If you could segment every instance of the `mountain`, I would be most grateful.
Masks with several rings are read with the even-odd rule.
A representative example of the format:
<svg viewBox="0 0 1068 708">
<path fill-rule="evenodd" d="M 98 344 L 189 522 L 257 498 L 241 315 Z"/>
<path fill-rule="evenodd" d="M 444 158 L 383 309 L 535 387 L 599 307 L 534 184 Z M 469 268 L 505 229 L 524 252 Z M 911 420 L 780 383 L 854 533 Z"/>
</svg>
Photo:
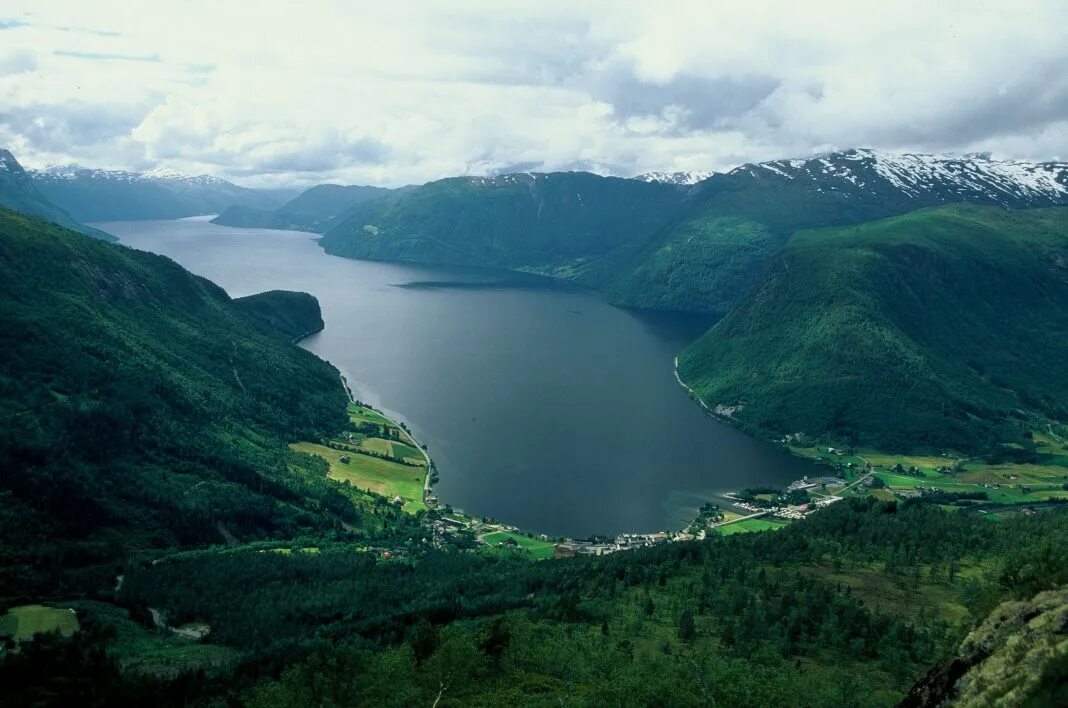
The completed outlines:
<svg viewBox="0 0 1068 708">
<path fill-rule="evenodd" d="M 999 443 L 1025 443 L 1028 431 L 1047 418 L 1068 419 L 1068 207 L 1020 210 L 959 204 L 919 210 L 905 215 L 852 226 L 800 232 L 772 259 L 767 270 L 743 302 L 679 357 L 679 375 L 704 401 L 746 429 L 770 436 L 801 432 L 825 441 L 846 441 L 879 449 L 989 451 Z"/>
<path fill-rule="evenodd" d="M 659 172 L 655 171 L 636 176 L 634 179 L 646 182 L 655 182 L 678 185 L 693 185 L 710 177 L 715 173 L 710 171 Z"/>
<path fill-rule="evenodd" d="M 646 250 L 620 266 L 605 287 L 610 298 L 619 304 L 637 307 L 725 314 L 747 293 L 772 257 L 797 230 L 851 224 L 897 215 L 928 206 L 958 202 L 993 204 L 1014 208 L 1068 204 L 1068 164 L 993 161 L 984 156 L 961 157 L 905 154 L 859 149 L 832 153 L 804 160 L 781 160 L 742 166 L 725 174 L 716 174 L 694 187 L 690 210 L 658 235 Z"/>
<path fill-rule="evenodd" d="M 325 325 L 322 318 L 318 302 L 314 297 L 306 293 L 275 290 L 235 299 L 233 304 L 268 331 L 281 332 L 295 341 L 323 329 Z"/>
<path fill-rule="evenodd" d="M 294 337 L 323 326 L 317 301 L 307 294 L 275 292 L 233 300 L 219 287 L 186 271 L 168 259 L 85 237 L 39 219 L 0 209 L 0 470 L 0 537 L 0 597 L 114 585 L 114 564 L 131 548 L 191 547 L 221 542 L 224 537 L 252 539 L 330 530 L 339 522 L 358 524 L 363 497 L 304 469 L 285 444 L 337 431 L 345 424 L 347 396 L 336 369 L 291 343 Z"/>
<path fill-rule="evenodd" d="M 105 240 L 115 241 L 115 237 L 102 231 L 80 224 L 65 211 L 54 204 L 38 190 L 32 178 L 23 168 L 11 152 L 5 149 L 0 149 L 0 207 L 40 217 L 81 233 Z"/>
<path fill-rule="evenodd" d="M 947 203 L 970 202 L 1018 208 L 1068 204 L 1068 164 L 995 161 L 981 155 L 963 157 L 903 154 L 857 148 L 802 160 L 783 160 L 745 165 L 686 186 L 690 178 L 652 173 L 633 180 L 618 180 L 581 173 L 522 174 L 491 178 L 455 178 L 431 183 L 389 200 L 356 207 L 327 231 L 321 245 L 333 254 L 354 257 L 504 267 L 575 279 L 602 290 L 616 304 L 651 309 L 689 311 L 723 315 L 739 302 L 792 234 L 803 229 L 856 224 Z"/>
<path fill-rule="evenodd" d="M 357 205 L 326 233 L 320 243 L 329 253 L 360 258 L 415 261 L 511 268 L 561 276 L 591 282 L 598 279 L 612 259 L 644 246 L 655 232 L 684 206 L 686 191 L 672 185 L 604 177 L 582 172 L 560 173 L 522 173 L 491 178 L 471 177 L 452 178 L 429 183 L 388 199 Z"/>
<path fill-rule="evenodd" d="M 224 226 L 297 230 L 323 234 L 336 219 L 357 204 L 379 199 L 391 194 L 396 190 L 365 186 L 318 185 L 303 192 L 292 200 L 273 210 L 263 210 L 241 205 L 232 206 L 211 221 Z"/>
<path fill-rule="evenodd" d="M 288 199 L 289 191 L 247 189 L 208 175 L 192 176 L 168 169 L 157 169 L 142 173 L 85 168 L 75 165 L 65 165 L 30 171 L 31 176 L 41 193 L 80 220 L 90 222 L 129 220 L 170 219 L 219 213 L 234 205 L 264 209 L 274 208 Z"/>
<path fill-rule="evenodd" d="M 277 291 L 238 299 L 162 257 L 97 241 L 36 218 L 0 210 L 0 553 L 0 676 L 5 705 L 244 705 L 267 708 L 319 705 L 894 705 L 929 666 L 952 664 L 956 641 L 1001 602 L 1030 597 L 1068 582 L 1068 509 L 1052 503 L 1029 513 L 1000 509 L 996 524 L 984 515 L 945 511 L 932 500 L 848 498 L 777 531 L 718 535 L 595 556 L 536 561 L 520 550 L 477 544 L 472 530 L 444 530 L 452 510 L 406 514 L 382 497 L 327 479 L 327 462 L 291 452 L 284 443 L 342 433 L 347 399 L 337 370 L 290 342 L 323 322 L 314 297 Z M 1023 685 L 1027 696 L 1057 702 L 1064 662 L 1041 649 L 1063 650 L 1062 593 L 998 614 L 965 642 L 960 658 L 982 683 L 981 698 L 999 701 Z M 1000 224 L 996 208 L 952 207 L 999 229 L 978 229 L 964 243 L 967 257 L 1010 256 L 1009 270 L 1036 260 L 1052 263 L 1053 273 L 1027 284 L 1059 306 L 1056 276 L 1064 266 L 1057 209 L 1023 213 L 1035 221 Z M 890 230 L 908 235 L 919 230 L 939 259 L 954 253 L 953 225 Z M 1007 277 L 989 283 L 996 291 L 1026 289 Z M 956 276 L 933 262 L 927 278 Z M 1019 249 L 998 250 L 1003 230 Z M 1049 380 L 1064 381 L 1061 369 L 1051 368 Z M 1018 637 L 1042 641 L 1037 652 Z"/>
</svg>

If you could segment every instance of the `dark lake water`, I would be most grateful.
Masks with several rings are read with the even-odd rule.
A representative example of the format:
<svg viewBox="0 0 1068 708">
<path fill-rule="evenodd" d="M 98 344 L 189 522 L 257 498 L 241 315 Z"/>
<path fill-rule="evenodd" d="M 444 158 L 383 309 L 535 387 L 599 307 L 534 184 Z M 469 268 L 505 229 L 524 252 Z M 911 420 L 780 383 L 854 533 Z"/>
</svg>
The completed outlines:
<svg viewBox="0 0 1068 708">
<path fill-rule="evenodd" d="M 719 492 L 757 483 L 786 483 L 811 472 L 811 466 L 707 417 L 674 380 L 672 359 L 709 324 L 684 316 L 633 312 L 607 305 L 596 294 L 506 272 L 350 260 L 324 254 L 310 233 L 218 227 L 200 218 L 175 221 L 110 223 L 102 226 L 129 246 L 169 256 L 189 270 L 213 280 L 235 297 L 271 289 L 303 290 L 317 296 L 327 328 L 301 344 L 341 369 L 357 396 L 406 422 L 428 448 L 440 472 L 439 496 L 456 507 L 539 532 L 577 536 L 679 528 L 694 515 L 696 507 Z"/>
</svg>

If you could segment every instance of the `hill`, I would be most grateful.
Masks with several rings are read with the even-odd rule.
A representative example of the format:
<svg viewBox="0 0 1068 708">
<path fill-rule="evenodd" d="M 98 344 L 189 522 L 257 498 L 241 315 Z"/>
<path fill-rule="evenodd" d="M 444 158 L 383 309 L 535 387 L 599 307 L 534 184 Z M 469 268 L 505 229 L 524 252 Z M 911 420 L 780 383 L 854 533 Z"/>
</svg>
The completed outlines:
<svg viewBox="0 0 1068 708">
<path fill-rule="evenodd" d="M 0 537 L 0 597 L 66 588 L 78 591 L 113 584 L 114 566 L 132 548 L 184 547 L 333 529 L 338 522 L 357 524 L 370 499 L 326 480 L 326 466 L 290 452 L 285 443 L 336 434 L 346 423 L 346 393 L 335 368 L 291 344 L 292 338 L 322 325 L 317 302 L 307 294 L 275 292 L 232 301 L 222 289 L 161 257 L 91 239 L 31 217 L 0 210 L 0 470 Z"/>
<path fill-rule="evenodd" d="M 30 172 L 34 182 L 42 194 L 81 221 L 92 222 L 131 220 L 174 219 L 198 215 L 217 214 L 235 205 L 251 208 L 271 209 L 284 202 L 290 193 L 285 191 L 248 189 L 209 175 L 190 176 L 173 170 L 157 169 L 143 173 L 85 168 L 77 165 L 63 165 Z"/>
<path fill-rule="evenodd" d="M 491 178 L 451 178 L 423 185 L 393 198 L 356 206 L 325 234 L 320 244 L 331 254 L 360 258 L 429 262 L 510 268 L 597 282 L 613 259 L 644 246 L 656 231 L 683 207 L 685 190 L 674 185 L 602 177 L 584 172 L 539 174 L 524 173 Z"/>
<path fill-rule="evenodd" d="M 233 303 L 253 320 L 258 322 L 269 331 L 281 332 L 295 340 L 299 339 L 322 330 L 324 326 L 318 301 L 308 293 L 275 290 L 235 299 Z"/>
<path fill-rule="evenodd" d="M 9 150 L 0 149 L 0 208 L 9 209 L 42 218 L 87 235 L 106 240 L 115 241 L 115 237 L 102 231 L 80 224 L 64 210 L 54 204 L 37 189 L 33 180 Z"/>
<path fill-rule="evenodd" d="M 725 413 L 743 428 L 768 436 L 802 432 L 822 440 L 841 441 L 893 450 L 988 450 L 993 443 L 1018 443 L 1043 418 L 1068 419 L 1068 262 L 1068 207 L 1013 211 L 997 207 L 954 204 L 849 227 L 801 232 L 792 238 L 745 300 L 679 357 L 679 375 L 711 407 Z"/>
<path fill-rule="evenodd" d="M 491 178 L 453 178 L 428 184 L 392 199 L 356 208 L 326 231 L 322 244 L 331 253 L 349 257 L 503 267 L 574 279 L 605 292 L 613 303 L 640 308 L 726 314 L 749 291 L 777 251 L 799 230 L 861 223 L 946 203 L 969 202 L 1019 208 L 1068 204 L 1068 164 L 995 161 L 981 155 L 965 156 L 898 154 L 858 148 L 801 160 L 782 160 L 744 165 L 726 173 L 646 174 L 630 181 L 579 173 L 520 174 Z"/>
<path fill-rule="evenodd" d="M 966 156 L 899 154 L 857 148 L 807 159 L 783 160 L 744 165 L 724 174 L 716 174 L 694 186 L 689 210 L 664 229 L 645 250 L 618 266 L 605 287 L 613 302 L 628 306 L 725 314 L 749 291 L 774 254 L 799 230 L 852 224 L 899 215 L 925 207 L 949 203 L 969 202 L 1019 208 L 1068 204 L 1068 164 L 995 161 L 980 155 Z"/>
<path fill-rule="evenodd" d="M 292 200 L 273 210 L 263 210 L 240 205 L 230 207 L 211 222 L 226 226 L 308 231 L 322 234 L 339 217 L 355 205 L 387 196 L 395 191 L 385 188 L 362 186 L 318 185 L 303 192 Z"/>
</svg>

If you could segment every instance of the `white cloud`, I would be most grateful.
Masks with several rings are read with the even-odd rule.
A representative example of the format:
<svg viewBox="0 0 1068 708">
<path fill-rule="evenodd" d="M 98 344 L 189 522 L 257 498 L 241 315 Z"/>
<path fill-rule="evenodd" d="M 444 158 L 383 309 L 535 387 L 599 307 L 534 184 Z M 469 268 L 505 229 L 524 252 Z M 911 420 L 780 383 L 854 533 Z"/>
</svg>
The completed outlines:
<svg viewBox="0 0 1068 708">
<path fill-rule="evenodd" d="M 970 2 L 655 3 L 561 2 L 282 3 L 155 2 L 148 8 L 128 2 L 16 2 L 0 20 L 0 137 L 28 165 L 72 161 L 108 167 L 141 168 L 158 165 L 231 177 L 250 185 L 333 181 L 394 185 L 533 164 L 544 170 L 584 167 L 625 174 L 655 169 L 723 169 L 751 160 L 800 155 L 832 147 L 871 146 L 888 149 L 993 151 L 996 155 L 1039 159 L 1068 158 L 1068 4 L 1026 0 L 1003 6 Z"/>
</svg>

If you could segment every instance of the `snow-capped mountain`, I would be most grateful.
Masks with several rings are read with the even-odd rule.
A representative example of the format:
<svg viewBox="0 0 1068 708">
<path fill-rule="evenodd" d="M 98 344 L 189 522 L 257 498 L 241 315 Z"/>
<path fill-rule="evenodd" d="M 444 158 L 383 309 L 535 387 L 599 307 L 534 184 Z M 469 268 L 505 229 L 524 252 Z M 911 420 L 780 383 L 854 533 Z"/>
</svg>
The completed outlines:
<svg viewBox="0 0 1068 708">
<path fill-rule="evenodd" d="M 780 160 L 743 165 L 727 174 L 737 177 L 745 176 L 760 179 L 781 179 L 819 184 L 817 189 L 860 195 L 893 197 L 929 202 L 948 202 L 975 201 L 995 203 L 1010 207 L 1068 204 L 1068 163 L 1060 162 L 1037 163 L 1013 160 L 1002 161 L 990 159 L 988 155 L 938 155 L 897 153 L 868 149 L 854 149 L 803 159 Z"/>
<path fill-rule="evenodd" d="M 282 204 L 292 195 L 273 191 L 247 189 L 210 175 L 190 175 L 166 168 L 157 168 L 143 173 L 117 170 L 94 169 L 69 164 L 52 166 L 29 172 L 41 192 L 82 221 L 94 222 L 115 220 L 170 219 L 199 215 L 220 213 L 235 205 L 261 209 L 272 209 Z"/>
<path fill-rule="evenodd" d="M 113 239 L 114 237 L 79 223 L 67 213 L 49 200 L 37 187 L 34 181 L 10 151 L 0 148 L 0 207 L 43 218 L 69 228 L 98 238 Z"/>
<path fill-rule="evenodd" d="M 710 177 L 715 173 L 711 171 L 691 171 L 671 172 L 653 171 L 636 176 L 634 179 L 646 182 L 657 182 L 667 184 L 672 184 L 686 186 L 693 185 Z"/>
<path fill-rule="evenodd" d="M 29 174 L 35 179 L 43 181 L 52 180 L 61 180 L 70 181 L 82 179 L 91 179 L 124 182 L 146 181 L 151 182 L 175 182 L 187 184 L 220 185 L 231 184 L 224 180 L 205 174 L 194 176 L 173 169 L 160 167 L 144 172 L 137 172 L 87 168 L 77 164 L 72 163 L 60 165 L 50 165 L 40 170 L 28 170 Z"/>
</svg>

